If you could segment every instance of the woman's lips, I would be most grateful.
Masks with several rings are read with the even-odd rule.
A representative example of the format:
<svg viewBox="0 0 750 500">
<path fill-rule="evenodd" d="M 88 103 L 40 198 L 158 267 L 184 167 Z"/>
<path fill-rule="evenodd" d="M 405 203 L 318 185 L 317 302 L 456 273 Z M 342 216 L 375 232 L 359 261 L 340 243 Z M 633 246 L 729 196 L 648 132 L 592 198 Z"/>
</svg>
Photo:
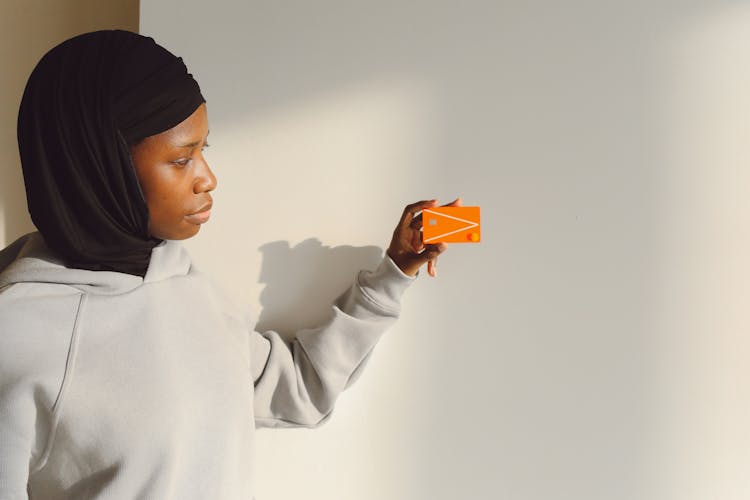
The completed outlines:
<svg viewBox="0 0 750 500">
<path fill-rule="evenodd" d="M 195 224 L 202 224 L 208 221 L 210 217 L 211 211 L 210 207 L 206 210 L 193 214 L 186 215 L 185 218 L 188 222 Z"/>
</svg>

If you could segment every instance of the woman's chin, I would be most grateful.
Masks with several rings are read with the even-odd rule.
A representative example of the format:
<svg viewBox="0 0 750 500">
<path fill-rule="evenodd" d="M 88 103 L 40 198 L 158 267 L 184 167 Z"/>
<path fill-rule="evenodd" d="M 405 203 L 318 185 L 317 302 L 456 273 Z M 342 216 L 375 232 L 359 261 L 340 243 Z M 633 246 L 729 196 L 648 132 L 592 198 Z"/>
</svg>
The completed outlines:
<svg viewBox="0 0 750 500">
<path fill-rule="evenodd" d="M 163 230 L 151 231 L 151 235 L 156 238 L 164 240 L 185 240 L 197 235 L 201 228 L 201 224 L 184 223 L 178 228 L 174 228 L 167 230 Z"/>
</svg>

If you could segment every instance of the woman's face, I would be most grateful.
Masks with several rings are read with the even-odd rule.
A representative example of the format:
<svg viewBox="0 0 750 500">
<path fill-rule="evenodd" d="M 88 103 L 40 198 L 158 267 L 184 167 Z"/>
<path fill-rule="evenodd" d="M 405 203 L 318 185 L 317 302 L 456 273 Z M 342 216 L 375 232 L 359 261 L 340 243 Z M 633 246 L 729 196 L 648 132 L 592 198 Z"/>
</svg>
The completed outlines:
<svg viewBox="0 0 750 500">
<path fill-rule="evenodd" d="M 204 102 L 191 116 L 169 130 L 147 138 L 131 148 L 131 154 L 139 182 L 147 203 L 150 217 L 149 231 L 152 236 L 161 239 L 181 240 L 194 236 L 209 218 L 212 201 L 210 193 L 216 186 L 217 182 L 202 153 L 207 146 L 208 126 L 206 106 Z"/>
</svg>

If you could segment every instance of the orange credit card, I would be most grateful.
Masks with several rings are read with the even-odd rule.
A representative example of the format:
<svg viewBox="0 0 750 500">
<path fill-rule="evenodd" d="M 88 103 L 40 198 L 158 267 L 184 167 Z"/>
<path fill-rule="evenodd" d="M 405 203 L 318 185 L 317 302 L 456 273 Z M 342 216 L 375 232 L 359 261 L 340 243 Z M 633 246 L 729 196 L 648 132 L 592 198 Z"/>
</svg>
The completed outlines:
<svg viewBox="0 0 750 500">
<path fill-rule="evenodd" d="M 480 207 L 476 206 L 471 207 L 457 206 L 459 207 L 447 206 L 423 209 L 422 214 L 423 243 L 430 244 L 443 242 L 448 243 L 477 243 L 481 241 Z"/>
</svg>

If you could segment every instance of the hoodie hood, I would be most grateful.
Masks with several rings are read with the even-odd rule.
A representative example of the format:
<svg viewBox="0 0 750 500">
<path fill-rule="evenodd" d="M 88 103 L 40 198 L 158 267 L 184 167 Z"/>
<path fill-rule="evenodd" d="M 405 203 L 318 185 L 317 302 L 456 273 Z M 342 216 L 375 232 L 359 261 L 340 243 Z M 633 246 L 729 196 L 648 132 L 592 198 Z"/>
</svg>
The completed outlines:
<svg viewBox="0 0 750 500">
<path fill-rule="evenodd" d="M 87 293 L 108 295 L 128 292 L 146 283 L 160 281 L 171 277 L 187 275 L 191 268 L 191 262 L 188 254 L 182 245 L 177 241 L 164 240 L 152 250 L 151 257 L 146 274 L 143 278 L 130 274 L 111 271 L 96 271 L 66 267 L 61 259 L 47 246 L 40 232 L 33 232 L 22 237 L 0 252 L 0 289 L 16 283 L 42 283 L 67 285 Z"/>
</svg>

